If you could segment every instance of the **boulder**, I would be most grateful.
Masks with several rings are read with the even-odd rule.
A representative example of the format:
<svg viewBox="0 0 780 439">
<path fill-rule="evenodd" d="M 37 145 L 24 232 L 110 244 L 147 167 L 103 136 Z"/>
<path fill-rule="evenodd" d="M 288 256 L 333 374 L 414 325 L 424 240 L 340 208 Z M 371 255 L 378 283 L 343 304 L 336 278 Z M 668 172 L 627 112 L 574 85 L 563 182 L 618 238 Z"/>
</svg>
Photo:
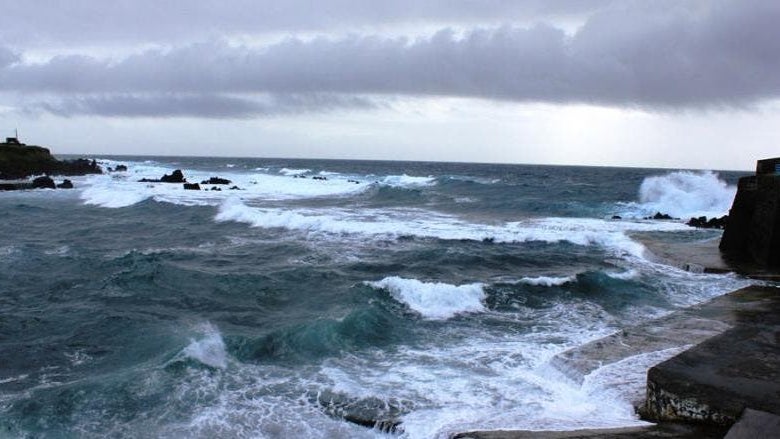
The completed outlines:
<svg viewBox="0 0 780 439">
<path fill-rule="evenodd" d="M 313 397 L 324 412 L 330 416 L 343 419 L 348 422 L 385 433 L 401 434 L 404 432 L 400 419 L 402 415 L 410 411 L 409 403 L 393 399 L 385 400 L 375 397 L 356 397 L 332 391 L 324 390 Z"/>
<path fill-rule="evenodd" d="M 160 182 L 171 183 L 185 183 L 186 181 L 181 170 L 178 169 L 173 171 L 170 175 L 167 174 L 160 178 Z"/>
<path fill-rule="evenodd" d="M 667 214 L 658 212 L 652 217 L 652 219 L 657 220 L 670 220 L 674 219 L 674 218 Z"/>
<path fill-rule="evenodd" d="M 692 227 L 701 228 L 717 229 L 721 229 L 725 228 L 726 223 L 728 219 L 728 215 L 719 218 L 715 217 L 708 219 L 705 215 L 697 218 L 691 218 L 686 224 Z"/>
<path fill-rule="evenodd" d="M 120 164 L 114 168 L 114 172 L 126 172 L 128 169 L 126 165 Z"/>
<path fill-rule="evenodd" d="M 54 180 L 47 176 L 42 176 L 34 179 L 32 183 L 32 188 L 46 188 L 55 189 L 56 187 Z"/>
<path fill-rule="evenodd" d="M 143 178 L 138 182 L 153 182 L 176 183 L 186 183 L 186 179 L 185 179 L 181 170 L 178 169 L 173 171 L 170 175 L 166 174 L 159 179 L 151 179 Z"/>
<path fill-rule="evenodd" d="M 66 179 L 61 183 L 56 185 L 57 188 L 64 189 L 72 189 L 74 186 L 70 179 Z"/>
<path fill-rule="evenodd" d="M 205 185 L 209 184 L 214 185 L 218 184 L 219 185 L 227 185 L 232 183 L 231 181 L 223 178 L 217 177 L 211 177 L 210 179 L 202 181 L 200 184 L 204 184 Z"/>
<path fill-rule="evenodd" d="M 184 183 L 182 187 L 186 190 L 201 190 L 200 185 L 197 183 Z"/>
</svg>

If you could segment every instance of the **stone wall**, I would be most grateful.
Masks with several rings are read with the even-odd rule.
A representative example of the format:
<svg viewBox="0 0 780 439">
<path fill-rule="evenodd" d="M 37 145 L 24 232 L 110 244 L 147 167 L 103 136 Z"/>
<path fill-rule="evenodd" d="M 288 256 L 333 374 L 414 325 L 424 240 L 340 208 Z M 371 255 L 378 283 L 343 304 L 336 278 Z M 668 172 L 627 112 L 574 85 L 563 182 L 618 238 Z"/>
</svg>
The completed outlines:
<svg viewBox="0 0 780 439">
<path fill-rule="evenodd" d="M 774 171 L 780 162 L 779 158 L 759 161 L 757 165 L 757 175 L 741 178 L 719 248 L 734 262 L 742 262 L 755 264 L 766 267 L 780 267 L 780 176 Z"/>
</svg>

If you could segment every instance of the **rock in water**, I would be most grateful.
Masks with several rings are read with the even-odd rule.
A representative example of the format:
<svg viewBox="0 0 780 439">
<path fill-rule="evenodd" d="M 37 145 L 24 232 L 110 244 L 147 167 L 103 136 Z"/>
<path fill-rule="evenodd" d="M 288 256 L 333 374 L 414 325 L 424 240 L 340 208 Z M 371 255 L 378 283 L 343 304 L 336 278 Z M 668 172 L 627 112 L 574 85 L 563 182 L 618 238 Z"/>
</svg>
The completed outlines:
<svg viewBox="0 0 780 439">
<path fill-rule="evenodd" d="M 341 418 L 351 423 L 380 431 L 386 433 L 402 434 L 403 430 L 399 417 L 410 410 L 410 407 L 405 407 L 401 402 L 393 400 L 386 401 L 376 397 L 359 398 L 327 390 L 318 393 L 315 398 L 317 403 L 323 410 L 327 414 L 334 417 Z"/>
<path fill-rule="evenodd" d="M 223 178 L 217 177 L 212 177 L 208 180 L 205 180 L 200 183 L 205 185 L 208 184 L 214 185 L 216 184 L 223 185 L 227 185 L 232 183 L 231 181 Z"/>
<path fill-rule="evenodd" d="M 72 182 L 68 179 L 64 179 L 62 183 L 56 185 L 57 188 L 64 189 L 71 189 L 74 187 Z"/>
<path fill-rule="evenodd" d="M 54 180 L 47 176 L 41 176 L 43 177 L 38 177 L 33 180 L 32 185 L 33 188 L 46 188 L 55 189 L 56 187 Z"/>
<path fill-rule="evenodd" d="M 199 184 L 197 183 L 185 183 L 184 182 L 183 187 L 185 190 L 199 190 L 201 189 Z"/>
<path fill-rule="evenodd" d="M 185 183 L 186 181 L 181 170 L 178 169 L 173 171 L 171 175 L 164 175 L 160 180 L 161 182 L 170 183 Z"/>
</svg>

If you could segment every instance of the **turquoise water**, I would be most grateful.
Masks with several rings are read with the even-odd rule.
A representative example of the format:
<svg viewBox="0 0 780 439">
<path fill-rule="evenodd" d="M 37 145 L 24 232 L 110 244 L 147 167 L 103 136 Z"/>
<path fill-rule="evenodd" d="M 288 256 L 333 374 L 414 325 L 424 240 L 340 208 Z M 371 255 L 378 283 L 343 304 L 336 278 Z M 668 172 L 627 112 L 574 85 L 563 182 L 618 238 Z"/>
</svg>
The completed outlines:
<svg viewBox="0 0 780 439">
<path fill-rule="evenodd" d="M 553 355 L 627 326 L 723 294 L 746 283 L 733 276 L 694 274 L 655 263 L 633 235 L 650 232 L 692 241 L 717 237 L 719 232 L 691 229 L 679 221 L 643 220 L 659 210 L 677 217 L 724 214 L 729 208 L 738 174 L 641 169 L 260 159 L 98 157 L 103 166 L 128 165 L 128 172 L 75 178 L 76 190 L 0 192 L 0 436 L 21 437 L 438 437 L 473 428 L 569 428 L 627 425 L 639 423 L 612 377 L 574 382 L 548 364 Z M 176 169 L 194 182 L 217 176 L 230 179 L 239 190 L 184 191 L 180 184 L 138 183 L 141 178 L 157 178 Z M 359 423 L 363 420 L 386 422 L 373 429 Z"/>
</svg>

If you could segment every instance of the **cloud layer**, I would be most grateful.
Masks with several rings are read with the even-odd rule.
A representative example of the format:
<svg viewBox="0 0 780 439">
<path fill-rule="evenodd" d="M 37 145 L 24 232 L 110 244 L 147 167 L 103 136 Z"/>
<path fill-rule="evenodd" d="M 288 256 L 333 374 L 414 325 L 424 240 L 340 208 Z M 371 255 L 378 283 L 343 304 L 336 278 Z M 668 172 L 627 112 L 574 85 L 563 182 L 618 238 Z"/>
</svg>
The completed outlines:
<svg viewBox="0 0 780 439">
<path fill-rule="evenodd" d="M 62 115 L 240 117 L 357 107 L 370 108 L 381 95 L 453 96 L 529 102 L 580 103 L 660 109 L 741 106 L 780 97 L 780 3 L 757 0 L 718 0 L 710 2 L 624 2 L 597 10 L 573 36 L 549 24 L 474 28 L 464 33 L 445 28 L 428 38 L 410 39 L 360 35 L 306 39 L 292 38 L 264 47 L 235 46 L 222 39 L 146 51 L 114 61 L 83 55 L 57 56 L 43 63 L 22 62 L 15 49 L 0 47 L 0 92 L 24 97 L 23 108 Z M 356 15 L 369 13 L 357 7 Z"/>
</svg>

